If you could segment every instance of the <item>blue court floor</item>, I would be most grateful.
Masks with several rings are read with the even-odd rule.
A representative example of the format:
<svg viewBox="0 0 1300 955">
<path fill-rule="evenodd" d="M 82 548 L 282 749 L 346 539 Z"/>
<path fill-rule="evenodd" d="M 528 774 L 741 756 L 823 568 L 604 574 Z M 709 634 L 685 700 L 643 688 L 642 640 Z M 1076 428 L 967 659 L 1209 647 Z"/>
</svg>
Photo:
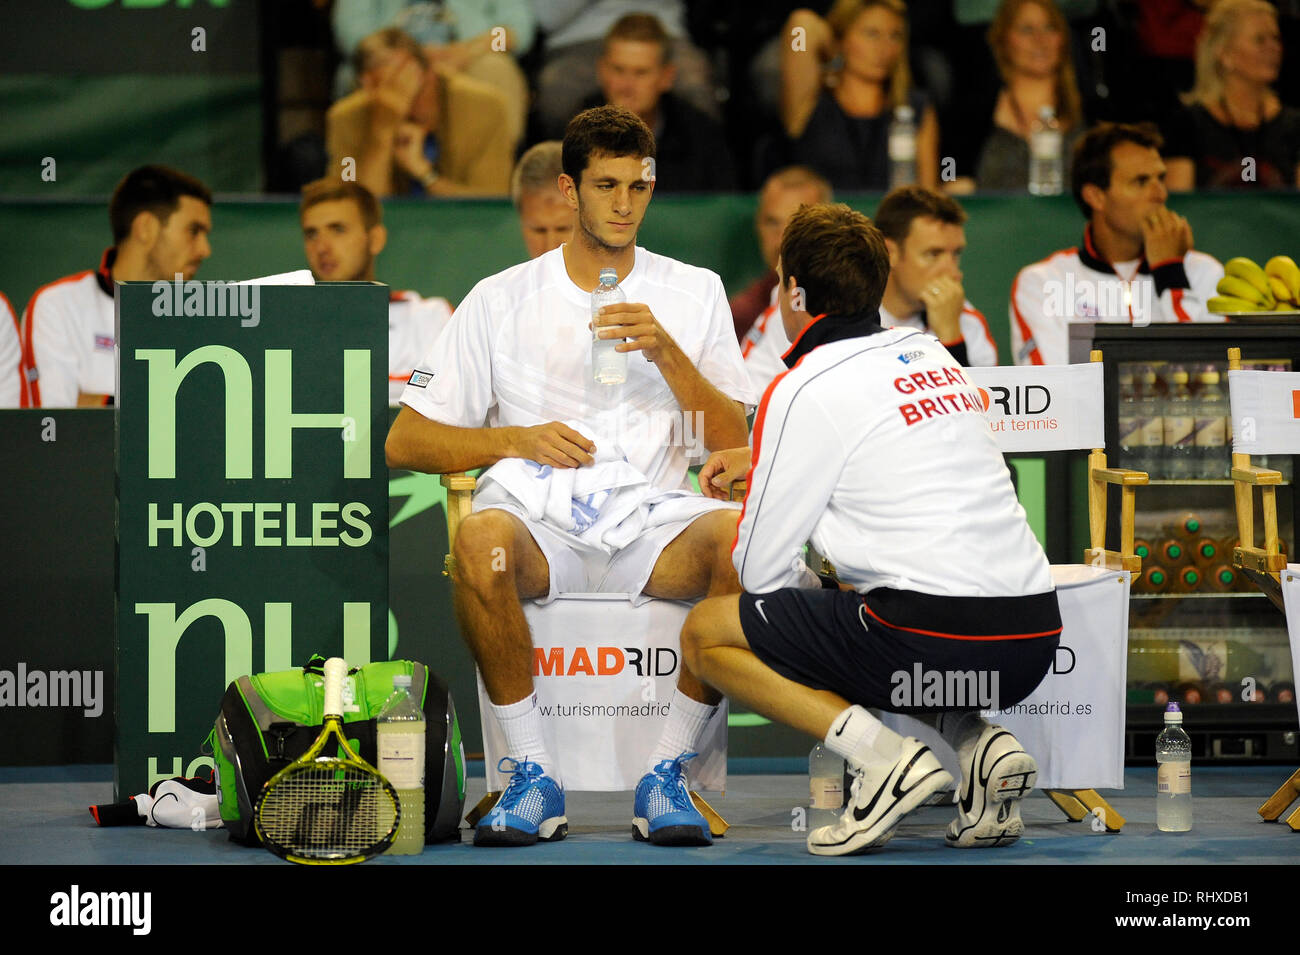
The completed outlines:
<svg viewBox="0 0 1300 955">
<path fill-rule="evenodd" d="M 1296 768 L 1279 766 L 1253 767 L 1197 767 L 1194 771 L 1194 827 L 1188 834 L 1161 833 L 1155 829 L 1155 767 L 1127 769 L 1123 791 L 1101 791 L 1128 823 L 1120 834 L 1095 833 L 1087 820 L 1073 824 L 1044 796 L 1036 791 L 1023 803 L 1026 835 L 1011 847 L 983 850 L 956 850 L 945 847 L 942 835 L 955 810 L 940 806 L 922 808 L 907 818 L 890 844 L 868 855 L 843 859 L 814 858 L 806 852 L 802 834 L 792 830 L 793 810 L 807 802 L 805 775 L 731 774 L 727 794 L 709 799 L 732 828 L 710 848 L 660 848 L 631 839 L 632 794 L 568 793 L 566 809 L 571 829 L 566 841 L 523 849 L 475 849 L 469 841 L 429 847 L 419 857 L 381 858 L 366 866 L 509 864 L 614 865 L 793 865 L 988 865 L 1271 865 L 1300 863 L 1300 835 L 1280 823 L 1264 823 L 1257 814 L 1258 807 Z M 112 800 L 111 766 L 0 768 L 0 865 L 287 865 L 268 853 L 232 844 L 223 830 L 198 832 L 140 827 L 100 828 L 86 807 Z M 479 775 L 470 777 L 467 808 L 484 793 L 480 764 Z"/>
</svg>

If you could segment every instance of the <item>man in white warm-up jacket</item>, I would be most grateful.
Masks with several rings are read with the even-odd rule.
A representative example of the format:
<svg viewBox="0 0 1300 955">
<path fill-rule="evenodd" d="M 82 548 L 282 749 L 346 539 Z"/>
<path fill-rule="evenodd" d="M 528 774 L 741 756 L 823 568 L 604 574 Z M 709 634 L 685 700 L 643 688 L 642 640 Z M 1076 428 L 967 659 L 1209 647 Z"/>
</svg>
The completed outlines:
<svg viewBox="0 0 1300 955">
<path fill-rule="evenodd" d="M 935 338 L 917 329 L 880 327 L 878 310 L 890 267 L 882 236 L 867 218 L 843 205 L 801 208 L 783 235 L 779 270 L 782 319 L 793 345 L 783 360 L 790 369 L 770 385 L 757 412 L 752 447 L 715 453 L 701 472 L 701 485 L 713 494 L 748 471 L 749 485 L 732 557 L 745 593 L 703 600 L 688 617 L 681 640 L 688 667 L 702 680 L 766 716 L 822 738 L 856 774 L 851 801 L 838 821 L 808 834 L 809 851 L 827 856 L 860 852 L 886 843 L 902 817 L 952 781 L 928 747 L 885 728 L 866 708 L 934 715 L 937 728 L 956 748 L 964 768 L 958 817 L 948 829 L 947 842 L 958 847 L 1007 844 L 1024 831 L 1017 805 L 1036 779 L 1036 764 L 1009 732 L 985 723 L 978 711 L 1010 706 L 1032 692 L 1049 668 L 1062 628 L 1047 559 L 1030 530 L 974 389 L 960 366 Z M 838 582 L 822 581 L 803 564 L 803 546 L 809 540 L 837 569 Z"/>
</svg>

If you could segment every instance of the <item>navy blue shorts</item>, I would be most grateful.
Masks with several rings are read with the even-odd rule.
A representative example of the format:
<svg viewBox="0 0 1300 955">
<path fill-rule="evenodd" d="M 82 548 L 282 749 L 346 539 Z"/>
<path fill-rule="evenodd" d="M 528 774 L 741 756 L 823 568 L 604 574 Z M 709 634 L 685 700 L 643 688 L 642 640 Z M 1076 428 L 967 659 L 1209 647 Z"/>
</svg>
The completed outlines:
<svg viewBox="0 0 1300 955">
<path fill-rule="evenodd" d="M 851 591 L 786 589 L 763 594 L 741 593 L 739 606 L 742 629 L 752 650 L 765 665 L 791 680 L 814 689 L 833 691 L 853 703 L 892 712 L 936 712 L 950 710 L 1003 709 L 1023 700 L 1038 686 L 1053 662 L 1061 627 L 1055 592 L 1019 597 L 951 598 L 878 588 L 865 596 Z"/>
</svg>

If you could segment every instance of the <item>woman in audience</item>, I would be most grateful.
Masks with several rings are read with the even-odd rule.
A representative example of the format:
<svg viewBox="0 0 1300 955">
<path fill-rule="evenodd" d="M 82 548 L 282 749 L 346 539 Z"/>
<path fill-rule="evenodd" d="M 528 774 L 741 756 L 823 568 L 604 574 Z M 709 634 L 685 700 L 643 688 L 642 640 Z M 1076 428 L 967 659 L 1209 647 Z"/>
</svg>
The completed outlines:
<svg viewBox="0 0 1300 955">
<path fill-rule="evenodd" d="M 1284 188 L 1300 186 L 1300 109 L 1284 106 L 1271 88 L 1281 71 L 1282 49 L 1276 9 L 1263 0 L 1223 0 L 1211 7 L 1197 45 L 1195 86 L 1183 99 L 1186 106 L 1165 124 L 1167 184 L 1171 190 L 1209 189 Z"/>
<path fill-rule="evenodd" d="M 890 186 L 889 131 L 898 108 L 910 106 L 916 130 L 915 174 L 919 184 L 934 189 L 938 183 L 938 125 L 934 110 L 911 85 L 908 60 L 906 9 L 902 0 L 836 0 L 825 19 L 806 9 L 795 11 L 787 21 L 782 44 L 781 120 L 790 141 L 789 161 L 810 166 L 828 179 L 836 190 L 887 190 Z"/>
<path fill-rule="evenodd" d="M 1045 106 L 1051 109 L 1063 135 L 1063 166 L 1068 173 L 1070 148 L 1084 130 L 1081 99 L 1069 51 L 1067 21 L 1053 0 L 1003 0 L 988 31 L 988 41 L 1003 83 L 993 108 L 991 127 L 980 150 L 975 176 L 980 190 L 1024 191 L 1029 187 L 1030 137 Z"/>
</svg>

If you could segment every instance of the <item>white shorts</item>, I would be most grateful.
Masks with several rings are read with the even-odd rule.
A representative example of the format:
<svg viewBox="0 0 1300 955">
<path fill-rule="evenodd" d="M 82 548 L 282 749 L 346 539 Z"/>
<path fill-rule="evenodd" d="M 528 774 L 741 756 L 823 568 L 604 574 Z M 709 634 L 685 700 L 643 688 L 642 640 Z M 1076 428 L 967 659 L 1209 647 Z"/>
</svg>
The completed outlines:
<svg viewBox="0 0 1300 955">
<path fill-rule="evenodd" d="M 610 555 L 601 550 L 574 545 L 572 537 L 542 522 L 530 520 L 525 509 L 512 500 L 475 501 L 473 510 L 501 509 L 517 517 L 524 525 L 549 563 L 550 593 L 536 601 L 545 605 L 564 593 L 605 593 L 626 595 L 635 607 L 653 598 L 643 593 L 661 553 L 674 540 L 695 520 L 707 513 L 723 509 L 735 510 L 739 518 L 740 504 L 693 495 L 674 499 L 657 507 L 663 515 L 654 521 L 629 544 Z"/>
</svg>

